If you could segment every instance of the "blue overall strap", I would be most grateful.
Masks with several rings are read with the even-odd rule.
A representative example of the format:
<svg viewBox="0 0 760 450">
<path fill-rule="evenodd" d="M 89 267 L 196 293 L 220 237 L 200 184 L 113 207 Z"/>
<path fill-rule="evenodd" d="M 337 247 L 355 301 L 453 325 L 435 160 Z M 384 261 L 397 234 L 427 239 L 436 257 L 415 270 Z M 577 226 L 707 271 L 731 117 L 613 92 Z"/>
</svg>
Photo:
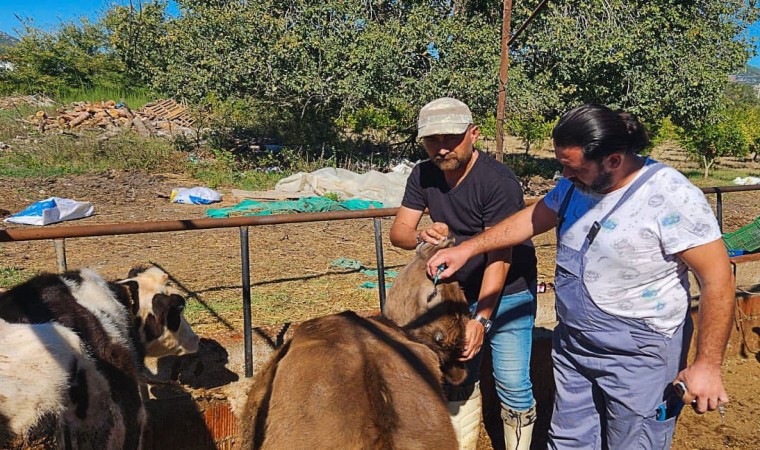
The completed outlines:
<svg viewBox="0 0 760 450">
<path fill-rule="evenodd" d="M 570 187 L 563 198 L 562 202 L 558 210 L 557 215 L 556 236 L 557 234 L 557 244 L 559 244 L 559 239 L 561 228 L 564 222 L 565 218 L 565 214 L 575 189 L 575 185 L 571 183 Z"/>
<path fill-rule="evenodd" d="M 649 169 L 635 180 L 630 185 L 618 201 L 607 213 L 602 219 L 593 223 L 587 235 L 583 246 L 580 251 L 581 253 L 585 254 L 587 249 L 592 243 L 600 230 L 603 223 L 623 204 L 647 181 L 658 171 L 666 167 L 663 163 L 655 163 L 650 165 Z"/>
</svg>

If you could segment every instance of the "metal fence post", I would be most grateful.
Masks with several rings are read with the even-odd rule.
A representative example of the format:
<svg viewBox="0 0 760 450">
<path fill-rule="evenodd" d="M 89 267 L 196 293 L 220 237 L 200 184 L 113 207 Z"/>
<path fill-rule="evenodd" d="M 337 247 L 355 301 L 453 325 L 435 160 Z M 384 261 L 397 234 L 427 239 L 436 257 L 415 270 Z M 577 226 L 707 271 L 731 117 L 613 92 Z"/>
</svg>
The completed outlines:
<svg viewBox="0 0 760 450">
<path fill-rule="evenodd" d="M 722 193 L 719 188 L 716 188 L 716 202 L 717 218 L 719 226 L 719 229 L 722 234 L 723 231 L 723 210 L 722 197 Z"/>
<path fill-rule="evenodd" d="M 382 234 L 380 218 L 375 217 L 374 219 L 374 230 L 378 276 L 378 283 L 380 303 L 380 309 L 383 313 L 386 298 L 384 264 L 383 251 Z"/>
<path fill-rule="evenodd" d="M 253 374 L 252 347 L 251 301 L 250 263 L 249 262 L 249 238 L 247 226 L 240 226 L 241 255 L 243 311 L 244 325 L 244 344 L 245 366 L 245 376 L 250 378 Z"/>
<path fill-rule="evenodd" d="M 65 243 L 65 239 L 56 239 L 53 241 L 56 257 L 58 273 L 66 272 L 67 268 L 66 253 Z"/>
</svg>

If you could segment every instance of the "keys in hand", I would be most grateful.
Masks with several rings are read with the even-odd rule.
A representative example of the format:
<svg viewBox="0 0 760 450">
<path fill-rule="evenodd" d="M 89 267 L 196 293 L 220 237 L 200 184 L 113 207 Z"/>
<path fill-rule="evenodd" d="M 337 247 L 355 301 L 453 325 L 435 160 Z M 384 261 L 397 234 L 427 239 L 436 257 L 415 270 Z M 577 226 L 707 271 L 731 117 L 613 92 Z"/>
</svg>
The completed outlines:
<svg viewBox="0 0 760 450">
<path fill-rule="evenodd" d="M 678 381 L 674 386 L 674 390 L 677 395 L 683 399 L 686 394 L 688 390 L 686 384 L 682 381 Z M 725 409 L 723 404 L 719 401 L 717 409 L 720 416 L 721 421 L 721 425 L 723 425 L 725 420 Z M 696 399 L 691 402 L 693 407 L 696 403 Z"/>
</svg>

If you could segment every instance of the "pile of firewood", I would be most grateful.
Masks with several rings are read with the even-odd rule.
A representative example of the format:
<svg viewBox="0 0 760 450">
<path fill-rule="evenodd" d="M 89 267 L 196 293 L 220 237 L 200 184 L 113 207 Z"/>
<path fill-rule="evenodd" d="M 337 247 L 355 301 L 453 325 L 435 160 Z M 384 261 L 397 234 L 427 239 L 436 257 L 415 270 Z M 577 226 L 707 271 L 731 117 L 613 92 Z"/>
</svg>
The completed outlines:
<svg viewBox="0 0 760 450">
<path fill-rule="evenodd" d="M 179 134 L 186 134 L 194 132 L 190 127 L 193 122 L 187 113 L 187 108 L 171 100 L 166 100 L 150 103 L 137 112 L 133 111 L 126 105 L 111 100 L 103 102 L 76 102 L 63 109 L 58 110 L 56 114 L 49 115 L 44 111 L 40 111 L 29 117 L 29 121 L 33 123 L 40 132 L 53 131 L 71 131 L 89 129 L 96 129 L 105 130 L 108 136 L 113 136 L 121 132 L 134 131 L 143 137 L 173 137 Z"/>
</svg>

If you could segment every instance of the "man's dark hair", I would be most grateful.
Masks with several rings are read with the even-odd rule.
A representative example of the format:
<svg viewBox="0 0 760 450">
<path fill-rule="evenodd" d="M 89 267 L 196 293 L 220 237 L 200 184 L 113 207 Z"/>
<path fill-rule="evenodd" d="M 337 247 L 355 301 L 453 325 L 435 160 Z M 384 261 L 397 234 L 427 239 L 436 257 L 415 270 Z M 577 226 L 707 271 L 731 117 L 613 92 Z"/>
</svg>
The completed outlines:
<svg viewBox="0 0 760 450">
<path fill-rule="evenodd" d="M 564 114 L 554 128 L 552 134 L 555 146 L 560 148 L 571 147 L 582 147 L 584 159 L 599 161 L 605 156 L 615 153 L 628 153 L 637 154 L 649 145 L 648 134 L 643 124 L 634 116 L 621 110 L 614 111 L 605 106 L 597 104 L 587 104 L 575 108 Z"/>
</svg>

